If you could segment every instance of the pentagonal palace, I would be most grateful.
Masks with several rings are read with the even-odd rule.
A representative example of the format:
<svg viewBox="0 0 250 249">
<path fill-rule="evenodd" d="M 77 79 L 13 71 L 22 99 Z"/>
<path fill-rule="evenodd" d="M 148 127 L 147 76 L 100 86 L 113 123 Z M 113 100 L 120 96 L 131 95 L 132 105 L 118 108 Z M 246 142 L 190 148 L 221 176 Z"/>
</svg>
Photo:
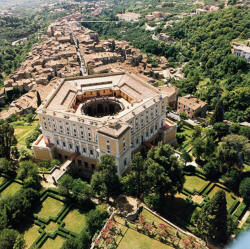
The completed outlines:
<svg viewBox="0 0 250 249">
<path fill-rule="evenodd" d="M 139 150 L 141 145 L 150 143 L 161 140 L 170 143 L 175 143 L 176 128 L 176 124 L 166 119 L 166 105 L 176 105 L 177 88 L 169 85 L 159 88 L 154 87 L 148 83 L 146 78 L 138 75 L 125 72 L 114 73 L 93 75 L 59 80 L 53 91 L 43 102 L 37 110 L 42 131 L 42 135 L 34 142 L 33 147 L 34 154 L 37 159 L 47 159 L 58 158 L 62 160 L 66 160 L 73 157 L 75 164 L 82 166 L 82 170 L 91 173 L 95 168 L 99 158 L 103 154 L 109 154 L 113 155 L 116 161 L 118 174 L 121 175 L 127 168 L 130 162 L 132 153 Z"/>
</svg>

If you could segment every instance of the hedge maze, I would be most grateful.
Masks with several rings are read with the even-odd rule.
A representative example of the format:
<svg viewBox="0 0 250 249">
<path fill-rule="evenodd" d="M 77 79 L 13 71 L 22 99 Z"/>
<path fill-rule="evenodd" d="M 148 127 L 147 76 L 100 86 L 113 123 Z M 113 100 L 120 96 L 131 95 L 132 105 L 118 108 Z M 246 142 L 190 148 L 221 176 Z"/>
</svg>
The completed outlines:
<svg viewBox="0 0 250 249">
<path fill-rule="evenodd" d="M 37 214 L 34 215 L 34 223 L 38 228 L 39 235 L 35 241 L 32 244 L 30 248 L 50 248 L 46 245 L 52 244 L 51 240 L 53 240 L 53 248 L 61 248 L 62 244 L 65 239 L 77 236 L 77 233 L 73 231 L 66 228 L 64 220 L 67 215 L 75 210 L 72 205 L 67 204 L 60 195 L 52 190 L 46 190 L 41 197 L 42 207 Z M 50 202 L 48 205 L 45 203 L 49 201 Z M 74 222 L 74 220 L 71 221 Z"/>
<path fill-rule="evenodd" d="M 54 190 L 48 189 L 41 191 L 40 196 L 41 206 L 37 207 L 36 213 L 31 217 L 30 221 L 26 221 L 27 223 L 31 222 L 28 227 L 24 223 L 25 231 L 21 231 L 23 232 L 26 243 L 26 247 L 31 249 L 36 248 L 47 249 L 60 249 L 66 239 L 69 238 L 75 237 L 83 230 L 85 226 L 86 214 L 79 211 L 76 206 L 66 203 L 65 199 L 61 196 Z M 0 198 L 6 196 L 6 193 L 10 193 L 13 194 L 22 188 L 22 184 L 19 180 L 8 179 L 0 175 Z"/>
<path fill-rule="evenodd" d="M 193 225 L 191 219 L 193 213 L 196 209 L 200 209 L 208 200 L 212 198 L 215 193 L 220 190 L 224 190 L 226 195 L 228 213 L 232 215 L 239 221 L 241 220 L 247 210 L 247 206 L 242 202 L 240 202 L 239 198 L 223 185 L 219 183 L 215 183 L 208 180 L 201 174 L 198 172 L 193 173 L 186 173 L 185 177 L 186 181 L 183 190 L 181 194 L 177 194 L 175 200 L 167 208 L 169 211 L 171 209 L 174 214 L 168 216 L 178 223 L 180 226 L 184 227 L 189 230 Z"/>
</svg>

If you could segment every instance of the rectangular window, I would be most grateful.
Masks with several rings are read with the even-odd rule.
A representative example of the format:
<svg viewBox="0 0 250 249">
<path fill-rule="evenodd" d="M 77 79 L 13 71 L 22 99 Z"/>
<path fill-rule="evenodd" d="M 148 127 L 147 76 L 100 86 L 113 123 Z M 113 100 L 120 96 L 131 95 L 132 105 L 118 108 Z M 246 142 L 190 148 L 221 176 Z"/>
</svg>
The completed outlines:
<svg viewBox="0 0 250 249">
<path fill-rule="evenodd" d="M 84 146 L 82 149 L 83 154 L 84 153 L 86 153 L 86 148 Z"/>
<path fill-rule="evenodd" d="M 93 151 L 94 150 L 90 149 L 90 154 L 93 155 Z"/>
<path fill-rule="evenodd" d="M 63 143 L 63 147 L 66 147 L 66 145 L 64 141 Z"/>
<path fill-rule="evenodd" d="M 127 150 L 126 149 L 126 142 L 124 137 L 123 139 L 123 151 Z"/>
<path fill-rule="evenodd" d="M 107 140 L 106 145 L 107 153 L 110 153 L 110 142 L 108 141 Z"/>
</svg>

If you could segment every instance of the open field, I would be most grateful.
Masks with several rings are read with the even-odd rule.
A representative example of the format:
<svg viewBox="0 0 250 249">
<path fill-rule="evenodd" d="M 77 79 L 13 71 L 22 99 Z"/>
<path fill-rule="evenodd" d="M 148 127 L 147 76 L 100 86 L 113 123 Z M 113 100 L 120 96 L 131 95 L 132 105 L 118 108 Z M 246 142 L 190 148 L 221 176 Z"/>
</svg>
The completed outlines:
<svg viewBox="0 0 250 249">
<path fill-rule="evenodd" d="M 18 183 L 14 182 L 13 181 L 10 185 L 1 192 L 1 197 L 4 197 L 9 196 L 14 194 L 22 188 L 22 185 Z"/>
<path fill-rule="evenodd" d="M 65 228 L 72 231 L 76 233 L 80 233 L 85 227 L 86 223 L 86 215 L 84 213 L 80 213 L 80 211 L 78 209 L 74 209 L 69 212 L 63 220 L 65 223 Z"/>
</svg>

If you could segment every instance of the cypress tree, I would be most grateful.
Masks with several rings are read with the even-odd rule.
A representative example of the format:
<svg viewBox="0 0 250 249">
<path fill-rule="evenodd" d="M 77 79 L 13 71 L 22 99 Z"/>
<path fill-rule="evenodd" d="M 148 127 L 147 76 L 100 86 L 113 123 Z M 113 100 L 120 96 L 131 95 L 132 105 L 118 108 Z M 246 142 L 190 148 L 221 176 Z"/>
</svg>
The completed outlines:
<svg viewBox="0 0 250 249">
<path fill-rule="evenodd" d="M 225 193 L 223 190 L 219 190 L 221 191 L 216 192 L 212 199 L 205 204 L 200 211 L 198 215 L 197 222 L 197 233 L 203 238 L 207 240 L 218 244 L 225 243 L 228 237 L 227 230 L 227 217 L 226 198 Z"/>
<path fill-rule="evenodd" d="M 37 106 L 38 108 L 41 104 L 41 98 L 39 92 L 37 90 L 36 94 L 37 92 Z"/>
<path fill-rule="evenodd" d="M 223 105 L 221 100 L 219 100 L 216 104 L 214 112 L 211 118 L 210 124 L 211 122 L 212 126 L 213 124 L 219 122 L 223 122 L 224 118 L 224 112 Z"/>
</svg>

